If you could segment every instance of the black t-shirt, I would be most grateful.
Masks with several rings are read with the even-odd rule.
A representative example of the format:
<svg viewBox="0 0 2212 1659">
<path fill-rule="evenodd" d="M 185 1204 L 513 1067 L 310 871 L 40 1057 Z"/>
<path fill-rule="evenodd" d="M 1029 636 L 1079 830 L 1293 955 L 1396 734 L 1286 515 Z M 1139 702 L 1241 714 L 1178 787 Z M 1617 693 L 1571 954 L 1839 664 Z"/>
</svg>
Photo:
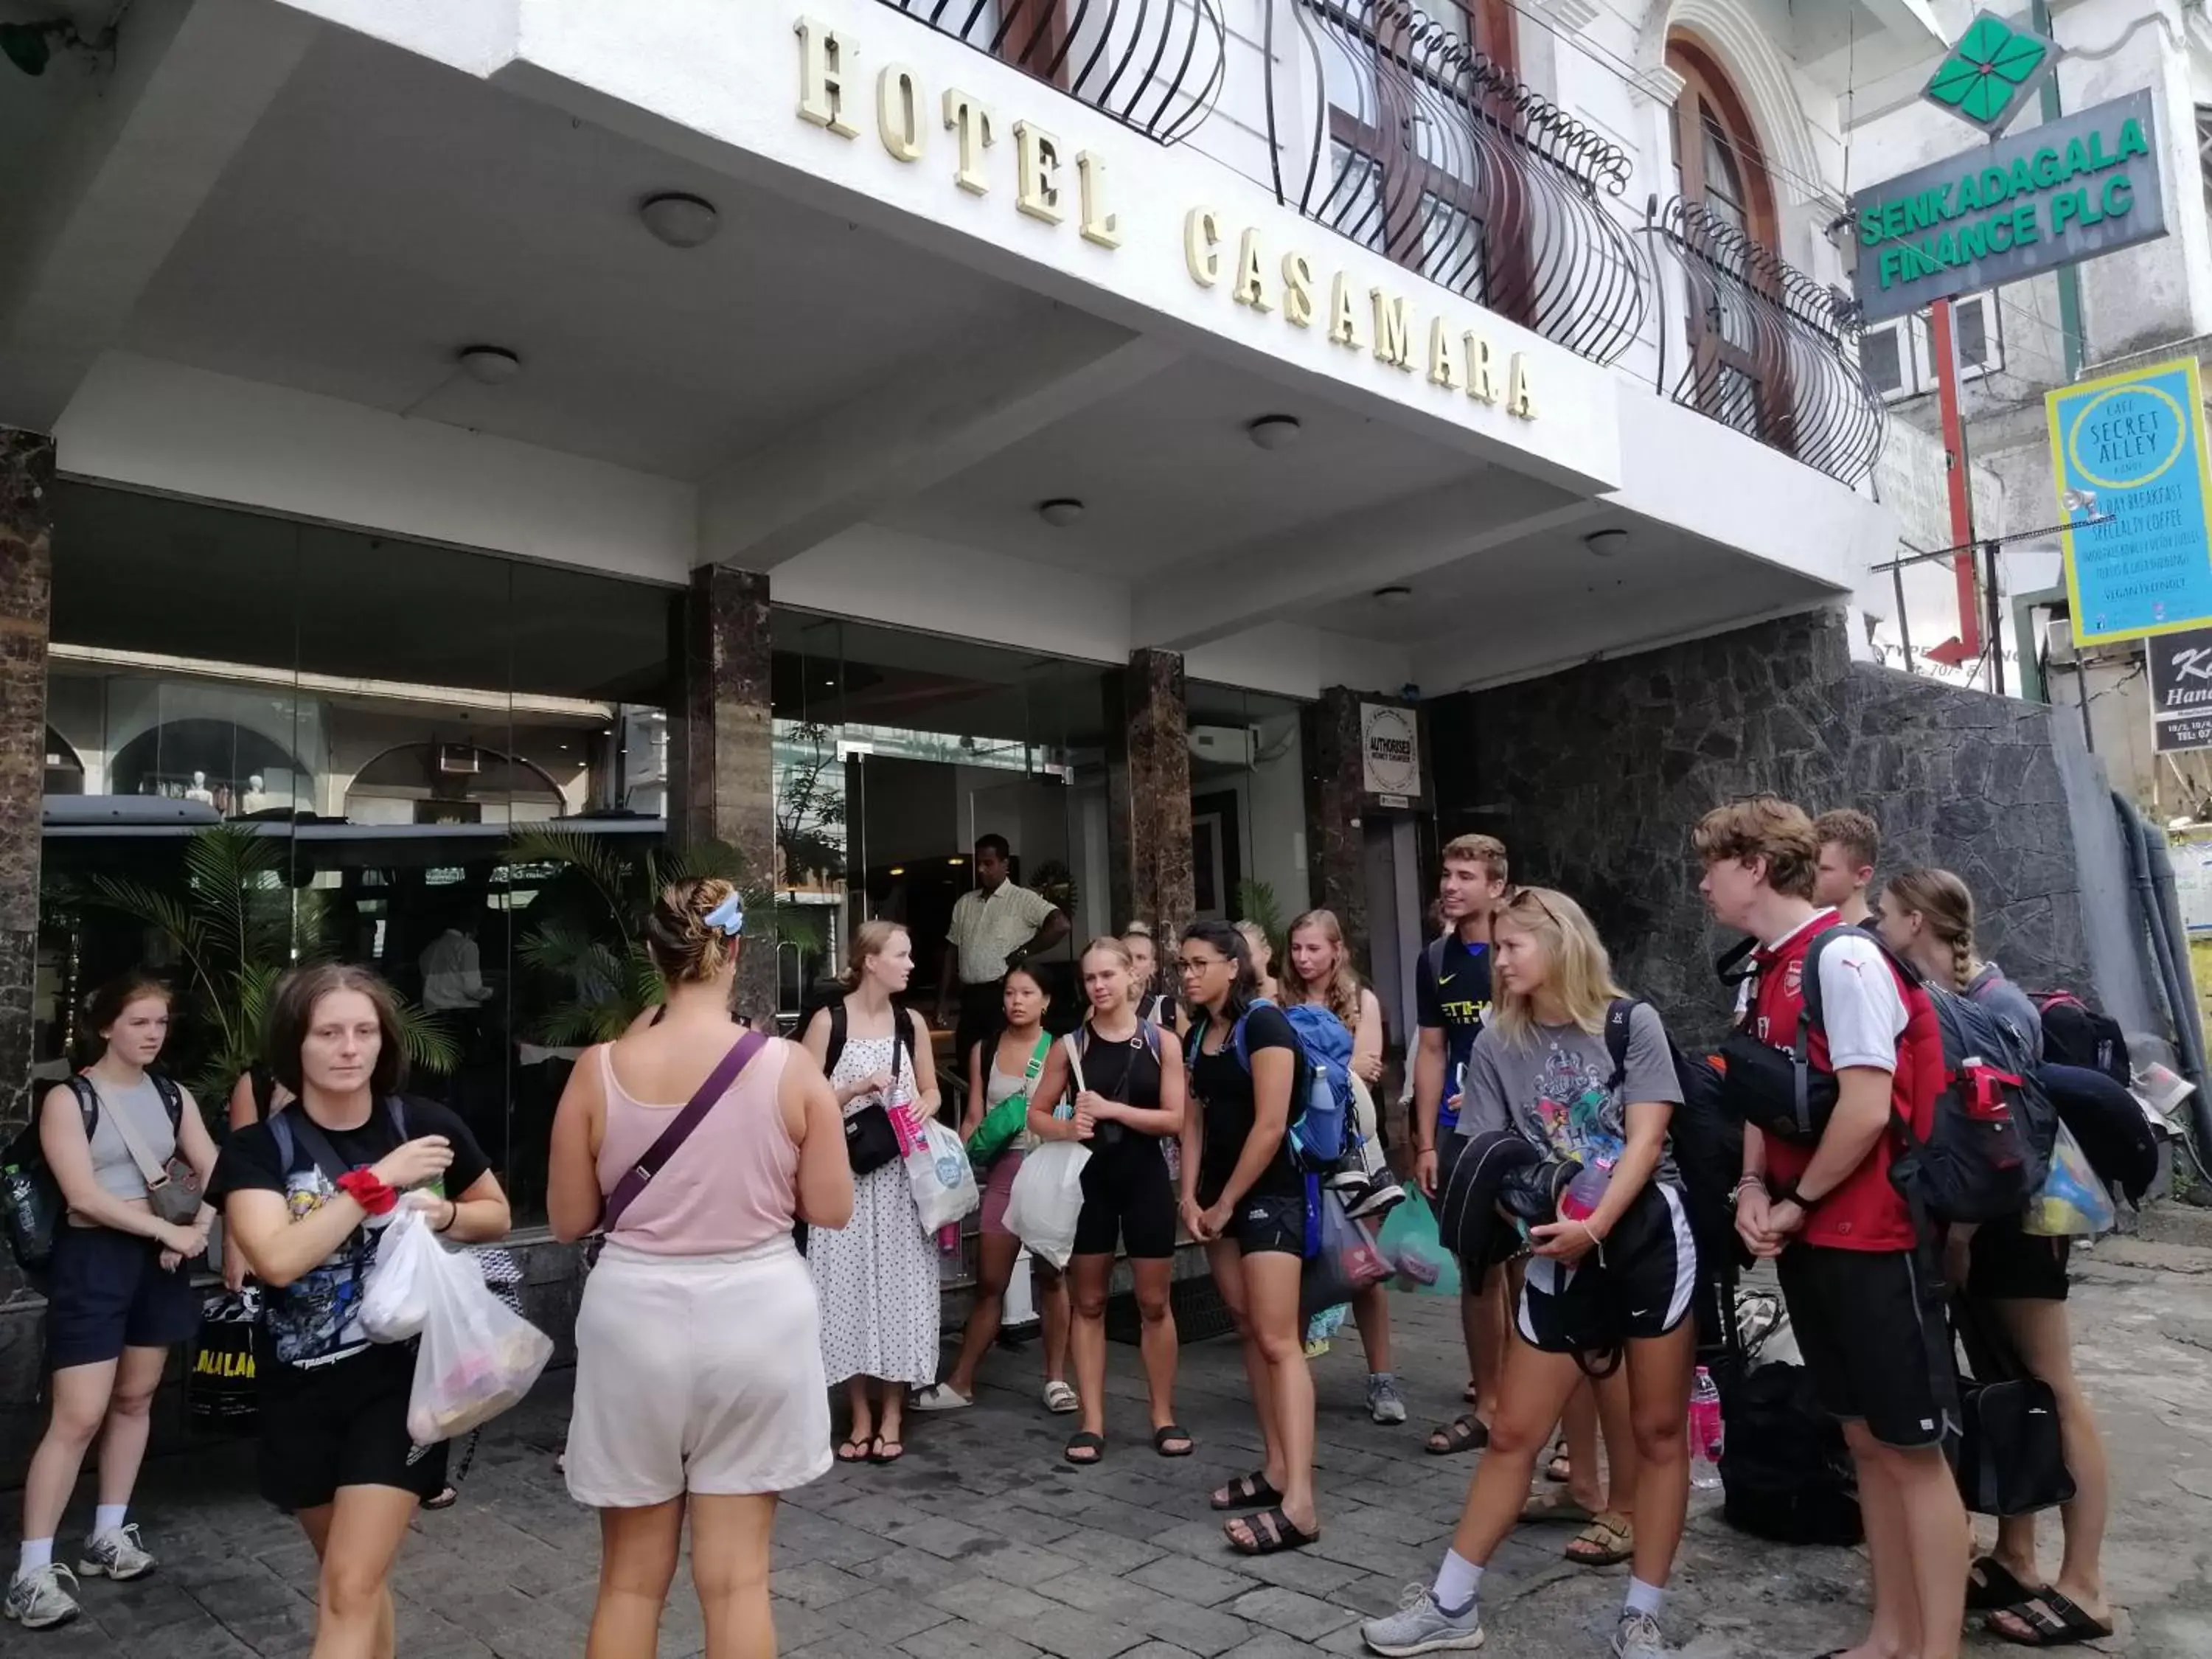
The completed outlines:
<svg viewBox="0 0 2212 1659">
<path fill-rule="evenodd" d="M 1079 1048 L 1085 1083 L 1093 1091 L 1110 1100 L 1146 1109 L 1157 1109 L 1160 1103 L 1162 1070 L 1154 1046 L 1160 1040 L 1157 1030 L 1147 1032 L 1142 1024 L 1130 1039 L 1116 1042 L 1097 1035 L 1086 1021 L 1073 1036 Z M 1161 1139 L 1117 1122 L 1097 1124 L 1091 1143 L 1094 1164 L 1102 1159 L 1116 1165 L 1128 1157 L 1152 1155 Z"/>
<path fill-rule="evenodd" d="M 363 1278 L 374 1261 L 385 1217 L 352 1234 L 331 1255 L 287 1287 L 262 1286 L 261 1376 L 265 1382 L 295 1367 L 357 1350 L 368 1343 L 357 1321 Z M 295 1102 L 276 1116 L 291 1118 L 291 1158 L 283 1161 L 273 1119 L 234 1132 L 222 1151 L 207 1195 L 218 1206 L 234 1191 L 257 1189 L 284 1194 L 295 1221 L 314 1212 L 336 1194 L 335 1186 L 297 1130 L 303 1108 Z M 321 1132 L 348 1170 L 372 1167 L 407 1139 L 441 1134 L 450 1140 L 455 1156 L 443 1179 L 427 1189 L 451 1198 L 466 1191 L 489 1170 L 488 1159 L 465 1123 L 447 1106 L 411 1097 L 398 1103 L 398 1123 L 388 1103 L 380 1103 L 362 1125 L 349 1129 Z"/>
<path fill-rule="evenodd" d="M 1210 1200 L 1219 1192 L 1233 1171 L 1256 1121 L 1253 1079 L 1237 1056 L 1232 1033 L 1225 1033 L 1219 1052 L 1208 1052 L 1205 1042 L 1207 1018 L 1195 1011 L 1188 1050 L 1191 1087 L 1204 1107 L 1204 1132 L 1200 1186 L 1201 1197 Z M 1289 1048 L 1296 1060 L 1300 1047 L 1293 1028 L 1281 1010 L 1267 1003 L 1255 1004 L 1246 1018 L 1244 1047 L 1249 1057 L 1265 1048 Z M 1250 1191 L 1263 1195 L 1294 1195 L 1304 1192 L 1303 1179 L 1291 1163 L 1287 1133 Z M 1291 1121 L 1298 1115 L 1297 1091 L 1294 1082 Z"/>
<path fill-rule="evenodd" d="M 1454 929 L 1445 939 L 1441 974 L 1431 969 L 1432 948 L 1425 945 L 1416 965 L 1417 1024 L 1424 1030 L 1442 1030 L 1446 1035 L 1446 1066 L 1439 1108 L 1438 1138 L 1453 1132 L 1458 1115 L 1452 1103 L 1462 1090 L 1469 1057 L 1490 1008 L 1492 996 L 1491 950 L 1486 943 L 1468 945 Z"/>
</svg>

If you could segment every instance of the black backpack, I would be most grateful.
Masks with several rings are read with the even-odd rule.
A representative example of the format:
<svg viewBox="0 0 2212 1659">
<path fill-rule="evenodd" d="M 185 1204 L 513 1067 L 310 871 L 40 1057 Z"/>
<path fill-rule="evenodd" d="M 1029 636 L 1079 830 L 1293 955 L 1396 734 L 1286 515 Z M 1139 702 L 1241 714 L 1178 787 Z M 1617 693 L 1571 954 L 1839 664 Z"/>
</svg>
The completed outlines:
<svg viewBox="0 0 2212 1659">
<path fill-rule="evenodd" d="M 1673 1113 L 1669 1138 L 1704 1278 L 1718 1277 L 1723 1262 L 1745 1249 L 1735 1231 L 1732 1193 L 1742 1170 L 1743 1125 L 1729 1115 L 1721 1103 L 1722 1073 L 1710 1058 L 1687 1055 L 1669 1038 L 1669 1050 L 1682 1100 Z M 1626 1079 L 1631 1016 L 1639 999 L 1616 999 L 1607 1011 L 1606 1039 L 1613 1069 L 1607 1092 L 1618 1091 Z"/>
<path fill-rule="evenodd" d="M 2099 1071 L 2124 1087 L 2131 1083 L 2131 1064 L 2122 1028 L 2113 1018 L 2095 1010 L 2074 994 L 2062 990 L 2030 993 L 2041 1020 L 2044 1063 Z"/>
<path fill-rule="evenodd" d="M 1864 1539 L 1855 1474 L 1840 1427 L 1820 1407 L 1810 1375 L 1800 1365 L 1769 1362 L 1736 1377 L 1724 1375 L 1722 1382 L 1726 1431 L 1721 1462 L 1724 1516 L 1729 1524 L 1753 1535 L 1789 1544 L 1854 1547 Z"/>
<path fill-rule="evenodd" d="M 50 1265 L 56 1228 L 65 1224 L 66 1202 L 46 1159 L 40 1130 L 44 1099 L 34 1088 L 30 1121 L 0 1154 L 0 1229 L 19 1267 L 27 1275 L 42 1276 Z M 100 1103 L 94 1086 L 82 1074 L 72 1073 L 64 1082 L 78 1103 L 87 1141 L 90 1142 L 99 1121 Z M 164 1106 L 173 1135 L 180 1127 L 184 1100 L 179 1085 L 163 1073 L 147 1072 Z"/>
</svg>

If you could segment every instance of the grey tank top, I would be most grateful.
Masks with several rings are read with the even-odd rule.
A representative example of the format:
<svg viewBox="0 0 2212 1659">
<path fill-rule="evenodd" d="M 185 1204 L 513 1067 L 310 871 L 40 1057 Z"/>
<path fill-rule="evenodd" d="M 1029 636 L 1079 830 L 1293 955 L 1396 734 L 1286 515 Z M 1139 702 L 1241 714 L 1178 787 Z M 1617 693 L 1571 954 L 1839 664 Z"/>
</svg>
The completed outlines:
<svg viewBox="0 0 2212 1659">
<path fill-rule="evenodd" d="M 142 1144 L 158 1165 L 173 1155 L 177 1139 L 159 1091 L 149 1079 L 121 1091 L 87 1076 L 100 1103 L 89 1146 L 96 1182 L 109 1195 L 125 1200 L 144 1200 L 148 1195 L 145 1181 L 113 1119 L 118 1112 L 127 1112 Z"/>
</svg>

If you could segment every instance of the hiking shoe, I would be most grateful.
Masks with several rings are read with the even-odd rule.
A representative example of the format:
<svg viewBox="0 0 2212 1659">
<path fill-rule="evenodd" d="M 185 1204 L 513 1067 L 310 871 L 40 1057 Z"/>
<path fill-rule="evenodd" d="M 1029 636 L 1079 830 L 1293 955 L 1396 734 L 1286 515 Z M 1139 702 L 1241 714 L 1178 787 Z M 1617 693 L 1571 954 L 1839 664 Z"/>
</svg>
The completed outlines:
<svg viewBox="0 0 2212 1659">
<path fill-rule="evenodd" d="M 1367 1408 L 1372 1420 L 1378 1425 L 1401 1425 L 1407 1420 L 1407 1408 L 1393 1373 L 1376 1373 L 1370 1375 L 1367 1386 Z"/>
<path fill-rule="evenodd" d="M 137 1525 L 131 1524 L 93 1534 L 86 1541 L 76 1571 L 87 1577 L 106 1577 L 119 1583 L 136 1579 L 153 1571 L 155 1564 L 153 1557 L 143 1547 Z"/>
<path fill-rule="evenodd" d="M 1649 1614 L 1624 1611 L 1609 1644 L 1610 1659 L 1665 1659 L 1668 1652 L 1657 1620 Z"/>
<path fill-rule="evenodd" d="M 1366 1218 L 1386 1212 L 1401 1203 L 1406 1196 L 1404 1188 L 1395 1178 L 1386 1170 L 1379 1172 L 1356 1194 L 1344 1195 L 1347 1216 L 1354 1219 Z"/>
<path fill-rule="evenodd" d="M 78 1587 L 75 1575 L 59 1564 L 52 1564 L 16 1577 L 10 1583 L 0 1610 L 7 1620 L 20 1622 L 27 1631 L 55 1627 L 76 1617 L 81 1610 L 73 1593 Z"/>
<path fill-rule="evenodd" d="M 1472 1650 L 1481 1646 L 1485 1639 L 1476 1600 L 1471 1597 L 1464 1607 L 1450 1613 L 1439 1607 L 1428 1587 L 1418 1585 L 1409 1588 L 1399 1613 L 1362 1624 L 1362 1638 L 1370 1650 L 1388 1659 L 1410 1659 L 1413 1656 L 1448 1650 Z"/>
</svg>

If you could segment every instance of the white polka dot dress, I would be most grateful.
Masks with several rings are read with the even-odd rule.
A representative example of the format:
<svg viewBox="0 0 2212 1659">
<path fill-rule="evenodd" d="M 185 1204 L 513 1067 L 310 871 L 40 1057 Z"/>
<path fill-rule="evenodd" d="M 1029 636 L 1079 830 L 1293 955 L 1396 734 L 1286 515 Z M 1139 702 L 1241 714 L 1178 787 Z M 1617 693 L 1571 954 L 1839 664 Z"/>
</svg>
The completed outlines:
<svg viewBox="0 0 2212 1659">
<path fill-rule="evenodd" d="M 827 1379 L 833 1386 L 857 1375 L 919 1386 L 936 1380 L 939 1340 L 939 1279 L 936 1243 L 924 1234 L 904 1165 L 897 1159 L 857 1180 L 851 1222 L 842 1230 L 809 1229 L 807 1252 L 820 1306 L 822 1355 Z M 830 1077 L 840 1088 L 892 1067 L 894 1038 L 849 1038 Z M 914 1098 L 912 1063 L 900 1060 L 896 1102 Z M 844 1107 L 848 1117 L 879 1098 L 864 1094 Z"/>
</svg>

